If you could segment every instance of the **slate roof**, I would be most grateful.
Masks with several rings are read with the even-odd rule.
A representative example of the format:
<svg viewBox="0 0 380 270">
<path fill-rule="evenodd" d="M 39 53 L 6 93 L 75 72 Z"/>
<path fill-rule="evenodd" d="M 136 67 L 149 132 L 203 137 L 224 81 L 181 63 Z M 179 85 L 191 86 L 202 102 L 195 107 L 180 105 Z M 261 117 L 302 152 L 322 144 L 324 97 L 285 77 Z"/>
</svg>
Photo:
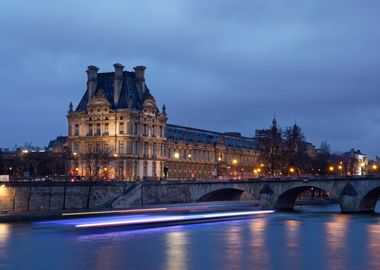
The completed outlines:
<svg viewBox="0 0 380 270">
<path fill-rule="evenodd" d="M 50 141 L 48 147 L 48 149 L 51 149 L 57 146 L 62 145 L 66 145 L 68 141 L 68 137 L 66 136 L 59 136 L 55 139 Z"/>
<path fill-rule="evenodd" d="M 133 72 L 123 71 L 123 82 L 119 100 L 115 105 L 114 100 L 114 82 L 115 72 L 98 73 L 98 81 L 96 89 L 94 95 L 96 95 L 99 90 L 103 91 L 108 101 L 110 102 L 112 109 L 121 109 L 130 108 L 140 110 L 142 109 L 144 101 L 149 98 L 154 99 L 146 85 L 145 86 L 146 91 L 143 95 L 141 89 L 140 83 L 135 81 L 135 73 Z M 82 98 L 75 111 L 87 111 L 88 97 L 88 87 Z"/>
<path fill-rule="evenodd" d="M 199 129 L 170 124 L 167 124 L 166 133 L 167 139 L 171 139 L 177 142 L 181 140 L 187 143 L 203 144 L 208 145 L 212 145 L 222 141 L 226 144 L 227 147 L 240 149 L 253 150 L 255 149 L 255 140 L 252 138 L 240 136 L 234 136 L 227 133 L 224 133 Z"/>
</svg>

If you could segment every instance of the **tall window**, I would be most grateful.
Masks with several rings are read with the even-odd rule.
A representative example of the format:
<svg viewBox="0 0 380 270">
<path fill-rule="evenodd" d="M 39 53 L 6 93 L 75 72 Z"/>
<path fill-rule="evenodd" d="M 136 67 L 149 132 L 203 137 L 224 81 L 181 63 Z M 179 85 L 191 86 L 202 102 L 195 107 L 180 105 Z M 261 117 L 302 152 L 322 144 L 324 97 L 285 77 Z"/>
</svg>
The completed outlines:
<svg viewBox="0 0 380 270">
<path fill-rule="evenodd" d="M 137 144 L 134 140 L 132 143 L 132 152 L 133 154 L 137 154 Z"/>
<path fill-rule="evenodd" d="M 90 123 L 88 126 L 88 135 L 91 136 L 93 135 L 93 125 Z"/>
<path fill-rule="evenodd" d="M 74 146 L 74 152 L 78 153 L 79 151 L 79 143 L 75 143 Z"/>
<path fill-rule="evenodd" d="M 157 155 L 157 144 L 153 144 L 153 157 L 155 158 Z"/>
<path fill-rule="evenodd" d="M 125 154 L 125 146 L 123 141 L 119 141 L 119 153 L 121 154 Z"/>
<path fill-rule="evenodd" d="M 147 175 L 148 164 L 147 161 L 144 161 L 143 176 L 144 177 L 148 176 Z"/>
<path fill-rule="evenodd" d="M 152 162 L 152 176 L 155 177 L 157 176 L 156 171 L 156 162 L 154 162 L 156 161 Z"/>
<path fill-rule="evenodd" d="M 156 135 L 156 127 L 157 126 L 153 125 L 152 130 L 152 136 L 155 137 Z"/>
<path fill-rule="evenodd" d="M 97 136 L 101 135 L 101 127 L 100 123 L 97 123 L 96 126 L 96 134 Z"/>
<path fill-rule="evenodd" d="M 79 124 L 75 124 L 75 136 L 79 136 Z"/>
<path fill-rule="evenodd" d="M 160 137 L 163 137 L 163 128 L 164 127 L 160 126 Z"/>
<path fill-rule="evenodd" d="M 138 123 L 134 123 L 134 134 L 137 135 L 138 133 Z"/>
<path fill-rule="evenodd" d="M 124 134 L 124 123 L 122 122 L 120 122 L 119 127 L 119 134 Z"/>
<path fill-rule="evenodd" d="M 144 143 L 143 148 L 143 152 L 145 157 L 149 156 L 148 155 L 148 144 L 146 143 Z"/>
<path fill-rule="evenodd" d="M 138 162 L 136 161 L 134 161 L 134 176 L 138 176 L 139 172 L 138 174 Z"/>
<path fill-rule="evenodd" d="M 105 123 L 104 130 L 105 135 L 108 135 L 109 133 L 109 124 L 107 123 Z"/>
<path fill-rule="evenodd" d="M 146 136 L 147 136 L 147 126 L 145 123 L 144 125 L 143 128 L 144 126 L 144 131 L 143 135 Z"/>
</svg>

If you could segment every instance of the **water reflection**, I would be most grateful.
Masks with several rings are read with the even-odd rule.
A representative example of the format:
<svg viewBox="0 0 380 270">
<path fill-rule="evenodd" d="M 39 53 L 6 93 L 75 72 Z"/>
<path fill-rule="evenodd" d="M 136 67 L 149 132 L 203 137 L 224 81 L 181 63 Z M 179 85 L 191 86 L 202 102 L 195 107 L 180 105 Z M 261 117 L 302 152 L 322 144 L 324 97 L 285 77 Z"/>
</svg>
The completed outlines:
<svg viewBox="0 0 380 270">
<path fill-rule="evenodd" d="M 236 224 L 234 225 L 236 226 L 229 227 L 226 232 L 226 242 L 227 248 L 226 260 L 227 266 L 226 264 L 226 269 L 237 269 L 241 268 L 239 266 L 241 262 L 242 250 L 242 228 Z"/>
<path fill-rule="evenodd" d="M 300 222 L 295 220 L 288 220 L 285 222 L 286 234 L 286 244 L 287 248 L 286 252 L 287 256 L 286 255 L 287 265 L 288 265 L 290 269 L 300 269 L 299 264 L 301 263 L 299 249 L 300 244 L 299 241 L 299 234 Z"/>
<path fill-rule="evenodd" d="M 183 230 L 179 231 L 173 231 L 169 232 L 165 235 L 166 239 L 166 265 L 165 269 L 170 270 L 177 270 L 188 269 L 188 257 L 187 250 L 189 243 L 188 244 L 189 239 L 187 230 Z"/>
<path fill-rule="evenodd" d="M 251 234 L 251 239 L 250 244 L 255 265 L 257 265 L 259 269 L 265 269 L 269 267 L 269 256 L 267 250 L 265 238 L 265 232 L 267 224 L 267 220 L 263 219 L 257 219 L 250 222 L 249 226 Z"/>
<path fill-rule="evenodd" d="M 380 249 L 380 224 L 373 224 L 368 226 L 368 230 L 369 246 L 368 244 L 369 250 L 369 266 L 374 269 L 380 269 L 380 255 L 379 257 Z"/>
<path fill-rule="evenodd" d="M 327 269 L 335 270 L 336 269 L 347 269 L 347 252 L 346 247 L 347 229 L 349 220 L 349 216 L 340 214 L 334 216 L 332 221 L 326 222 L 325 225 L 326 237 L 325 235 L 326 243 L 326 257 L 327 255 L 326 265 Z"/>
<path fill-rule="evenodd" d="M 10 224 L 4 224 L 0 223 L 0 247 L 5 246 L 5 244 L 6 244 L 10 234 Z"/>
</svg>

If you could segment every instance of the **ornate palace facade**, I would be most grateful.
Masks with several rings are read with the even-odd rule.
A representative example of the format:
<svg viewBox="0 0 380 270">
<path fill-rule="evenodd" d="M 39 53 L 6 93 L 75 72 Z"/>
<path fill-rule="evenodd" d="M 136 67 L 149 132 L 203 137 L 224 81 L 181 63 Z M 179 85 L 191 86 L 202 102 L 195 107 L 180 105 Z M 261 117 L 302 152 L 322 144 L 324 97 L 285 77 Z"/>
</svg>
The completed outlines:
<svg viewBox="0 0 380 270">
<path fill-rule="evenodd" d="M 250 178 L 255 176 L 253 172 L 256 165 L 256 155 L 253 138 L 242 137 L 239 133 L 222 133 L 168 124 L 165 104 L 160 111 L 145 82 L 145 66 L 138 66 L 134 68 L 134 72 L 124 71 L 124 67 L 120 64 L 114 64 L 114 72 L 98 73 L 98 68 L 94 66 L 89 66 L 87 72 L 88 76 L 87 89 L 76 109 L 70 104 L 68 115 L 68 146 L 72 155 L 72 172 L 79 176 L 127 180 L 150 179 L 205 179 L 228 178 Z"/>
</svg>

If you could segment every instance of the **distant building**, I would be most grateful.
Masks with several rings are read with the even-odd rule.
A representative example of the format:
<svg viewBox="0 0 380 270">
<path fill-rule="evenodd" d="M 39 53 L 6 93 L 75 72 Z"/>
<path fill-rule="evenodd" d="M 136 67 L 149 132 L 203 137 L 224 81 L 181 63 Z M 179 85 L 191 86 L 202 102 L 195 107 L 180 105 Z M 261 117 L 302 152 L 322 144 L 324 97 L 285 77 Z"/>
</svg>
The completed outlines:
<svg viewBox="0 0 380 270">
<path fill-rule="evenodd" d="M 340 153 L 336 152 L 331 155 L 332 158 L 331 163 L 332 165 L 336 164 L 337 170 L 340 170 L 342 175 L 349 175 L 354 176 L 367 175 L 368 171 L 368 157 L 359 150 L 350 149 L 352 150 Z"/>
<path fill-rule="evenodd" d="M 155 100 L 145 82 L 145 66 L 138 66 L 134 68 L 134 72 L 124 71 L 124 67 L 120 64 L 114 64 L 114 72 L 98 73 L 98 68 L 94 66 L 89 66 L 87 71 L 88 77 L 86 90 L 78 106 L 74 109 L 70 103 L 68 114 L 68 148 L 73 157 L 73 169 L 79 175 L 88 176 L 91 170 L 88 165 L 94 161 L 90 161 L 89 154 L 104 152 L 110 159 L 95 170 L 106 172 L 105 178 L 116 178 L 125 180 L 171 178 L 176 179 L 187 179 L 246 178 L 253 177 L 252 169 L 256 164 L 257 155 L 254 149 L 254 138 L 243 137 L 238 133 L 222 133 L 174 125 L 167 123 L 168 118 L 165 105 L 159 110 Z"/>
<path fill-rule="evenodd" d="M 345 155 L 342 155 L 351 159 L 352 169 L 353 176 L 354 175 L 366 175 L 367 173 L 368 161 L 368 157 L 359 150 L 357 150 L 351 149 L 351 150 L 343 154 Z"/>
<path fill-rule="evenodd" d="M 50 141 L 47 148 L 47 151 L 57 153 L 61 153 L 66 151 L 68 146 L 68 137 L 66 136 L 59 136 L 55 139 Z"/>
</svg>

